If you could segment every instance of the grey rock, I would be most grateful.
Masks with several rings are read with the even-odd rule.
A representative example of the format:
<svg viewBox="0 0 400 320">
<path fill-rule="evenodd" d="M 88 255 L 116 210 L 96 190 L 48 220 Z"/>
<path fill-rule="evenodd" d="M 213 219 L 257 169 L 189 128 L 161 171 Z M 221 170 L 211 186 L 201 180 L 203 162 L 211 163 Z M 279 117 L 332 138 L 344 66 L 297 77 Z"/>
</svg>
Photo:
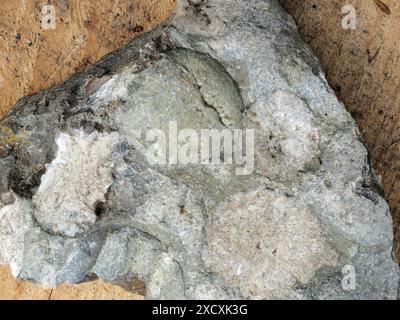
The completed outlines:
<svg viewBox="0 0 400 320">
<path fill-rule="evenodd" d="M 112 169 L 116 164 L 112 156 L 113 147 L 118 143 L 118 135 L 94 132 L 89 135 L 79 131 L 75 131 L 70 134 L 61 133 L 57 138 L 57 153 L 54 160 L 47 167 L 46 173 L 42 176 L 41 183 L 33 199 L 35 207 L 34 217 L 43 228 L 47 229 L 51 232 L 73 237 L 88 230 L 96 222 L 95 207 L 96 203 L 105 201 L 104 196 L 112 183 Z"/>
<path fill-rule="evenodd" d="M 136 39 L 125 47 L 109 55 L 85 72 L 74 76 L 62 85 L 22 99 L 0 123 L 0 133 L 13 135 L 13 139 L 0 139 L 0 263 L 10 265 L 14 276 L 50 285 L 85 282 L 96 277 L 129 288 L 133 280 L 144 282 L 148 299 L 398 299 L 399 268 L 391 255 L 393 238 L 392 223 L 388 206 L 381 196 L 381 187 L 370 166 L 368 154 L 354 121 L 330 88 L 315 56 L 299 37 L 293 20 L 276 1 L 203 0 L 197 1 L 179 0 L 174 17 L 165 25 Z M 227 161 L 220 145 L 216 150 L 222 163 L 198 164 L 185 154 L 171 152 L 174 148 L 187 146 L 186 139 L 178 140 L 162 152 L 162 142 L 148 136 L 150 130 L 166 131 L 188 129 L 198 130 L 255 130 L 254 166 L 244 167 L 244 162 Z M 250 152 L 251 141 L 243 139 L 241 146 Z M 156 155 L 167 163 L 152 161 Z M 196 160 L 209 161 L 208 154 Z"/>
<path fill-rule="evenodd" d="M 299 283 L 308 283 L 315 275 L 318 270 L 324 267 L 337 267 L 339 255 L 331 246 L 325 237 L 317 218 L 306 208 L 301 208 L 298 203 L 275 191 L 254 191 L 246 194 L 239 193 L 228 199 L 217 208 L 207 230 L 207 237 L 208 243 L 204 257 L 206 265 L 219 276 L 224 277 L 231 287 L 239 287 L 241 292 L 247 297 L 252 297 L 261 299 L 284 298 L 292 299 L 298 297 L 298 293 L 291 289 Z"/>
</svg>

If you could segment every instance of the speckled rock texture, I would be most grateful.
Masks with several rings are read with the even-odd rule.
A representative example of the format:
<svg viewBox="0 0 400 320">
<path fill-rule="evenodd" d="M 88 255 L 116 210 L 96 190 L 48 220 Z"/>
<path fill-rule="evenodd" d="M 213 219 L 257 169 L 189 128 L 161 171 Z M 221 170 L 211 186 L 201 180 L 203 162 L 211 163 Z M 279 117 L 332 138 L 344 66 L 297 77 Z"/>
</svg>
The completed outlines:
<svg viewBox="0 0 400 320">
<path fill-rule="evenodd" d="M 142 36 L 120 50 L 108 56 L 84 73 L 75 75 L 63 85 L 22 99 L 0 123 L 0 262 L 11 266 L 13 276 L 50 285 L 84 282 L 96 276 L 107 282 L 121 284 L 142 281 L 149 299 L 398 299 L 399 269 L 392 257 L 392 222 L 387 204 L 380 196 L 381 186 L 370 166 L 368 154 L 355 123 L 329 87 L 314 54 L 300 39 L 293 20 L 276 1 L 203 0 L 177 1 L 176 13 L 168 24 Z M 254 130 L 254 166 L 247 171 L 238 163 L 203 165 L 175 163 L 163 164 L 148 162 L 147 151 L 154 146 L 145 134 L 154 129 L 170 133 L 172 129 Z"/>
</svg>

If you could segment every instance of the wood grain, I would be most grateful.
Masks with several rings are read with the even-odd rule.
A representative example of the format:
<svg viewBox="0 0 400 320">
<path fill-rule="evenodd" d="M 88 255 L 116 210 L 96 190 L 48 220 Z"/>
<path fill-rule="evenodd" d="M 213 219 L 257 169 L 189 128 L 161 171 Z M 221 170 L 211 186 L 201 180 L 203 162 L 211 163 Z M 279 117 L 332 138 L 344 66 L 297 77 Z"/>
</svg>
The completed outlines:
<svg viewBox="0 0 400 320">
<path fill-rule="evenodd" d="M 47 287 L 27 281 L 17 280 L 12 277 L 8 268 L 0 267 L 0 300 L 74 300 L 78 299 L 83 300 L 142 300 L 143 296 L 130 292 L 118 286 L 105 283 L 100 280 L 77 285 L 64 285 L 54 288 Z"/>
<path fill-rule="evenodd" d="M 374 1 L 378 7 L 379 7 L 381 11 L 388 15 L 392 14 L 391 13 L 391 11 L 388 5 L 387 5 L 383 2 L 380 0 L 374 0 Z"/>
<path fill-rule="evenodd" d="M 122 46 L 141 33 L 152 29 L 169 16 L 175 5 L 175 0 L 100 0 L 96 1 L 82 0 L 56 0 L 47 2 L 55 7 L 55 29 L 43 29 L 41 21 L 45 18 L 42 11 L 44 1 L 34 0 L 2 0 L 0 14 L 0 117 L 6 113 L 16 102 L 20 98 L 63 82 L 72 74 L 99 60 L 104 55 Z"/>
</svg>

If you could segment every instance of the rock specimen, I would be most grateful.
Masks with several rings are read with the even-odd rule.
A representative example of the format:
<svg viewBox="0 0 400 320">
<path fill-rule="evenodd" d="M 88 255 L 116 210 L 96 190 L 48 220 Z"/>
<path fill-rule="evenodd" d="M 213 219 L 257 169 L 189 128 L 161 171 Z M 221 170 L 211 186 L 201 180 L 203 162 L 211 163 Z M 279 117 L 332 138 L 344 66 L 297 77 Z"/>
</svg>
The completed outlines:
<svg viewBox="0 0 400 320">
<path fill-rule="evenodd" d="M 368 154 L 354 122 L 328 85 L 317 61 L 310 50 L 300 39 L 293 21 L 276 1 L 181 0 L 177 2 L 177 11 L 170 23 L 140 37 L 122 49 L 108 56 L 84 73 L 76 75 L 59 87 L 22 99 L 0 123 L 0 189 L 1 193 L 0 226 L 0 262 L 10 265 L 15 277 L 52 285 L 83 282 L 96 276 L 108 282 L 123 284 L 140 281 L 146 285 L 146 297 L 166 299 L 204 298 L 305 299 L 396 299 L 398 294 L 399 270 L 392 258 L 392 225 L 388 206 L 379 194 L 381 187 L 370 167 Z M 224 135 L 223 145 L 201 148 L 201 158 L 192 157 L 192 146 L 198 147 L 205 141 L 196 139 L 197 134 Z M 229 133 L 239 141 L 229 155 Z M 235 156 L 246 151 L 244 159 Z"/>
<path fill-rule="evenodd" d="M 280 0 L 285 7 L 294 17 L 298 23 L 302 37 L 314 50 L 320 61 L 329 81 L 338 96 L 345 104 L 347 109 L 355 119 L 362 133 L 366 144 L 370 150 L 372 163 L 378 174 L 382 176 L 382 182 L 387 200 L 391 206 L 395 229 L 396 259 L 400 262 L 400 125 L 400 97 L 398 93 L 400 84 L 400 21 L 398 17 L 400 13 L 400 2 L 395 0 L 376 0 L 372 1 L 354 0 L 346 2 L 339 0 L 316 1 L 312 0 Z M 346 21 L 350 17 L 352 12 L 355 13 L 356 22 L 355 29 L 345 29 L 341 27 L 341 20 Z M 354 11 L 346 11 L 345 5 L 353 5 Z"/>
</svg>

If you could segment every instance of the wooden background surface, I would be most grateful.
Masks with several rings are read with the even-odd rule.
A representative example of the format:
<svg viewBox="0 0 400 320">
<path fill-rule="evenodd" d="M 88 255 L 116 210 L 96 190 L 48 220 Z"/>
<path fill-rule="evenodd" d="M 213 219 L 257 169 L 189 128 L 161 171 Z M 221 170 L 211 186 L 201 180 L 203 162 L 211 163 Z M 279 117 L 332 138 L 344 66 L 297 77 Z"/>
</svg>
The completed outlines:
<svg viewBox="0 0 400 320">
<path fill-rule="evenodd" d="M 175 5 L 175 0 L 99 0 L 95 1 L 85 0 L 58 0 L 48 1 L 55 8 L 55 29 L 48 29 L 47 16 L 42 13 L 43 4 L 47 1 L 37 0 L 1 0 L 0 19 L 0 118 L 20 98 L 63 82 L 72 74 L 99 60 L 104 55 L 116 49 L 121 47 L 143 31 L 148 31 L 152 29 L 168 17 Z M 45 21 L 45 29 L 41 22 Z"/>
</svg>

